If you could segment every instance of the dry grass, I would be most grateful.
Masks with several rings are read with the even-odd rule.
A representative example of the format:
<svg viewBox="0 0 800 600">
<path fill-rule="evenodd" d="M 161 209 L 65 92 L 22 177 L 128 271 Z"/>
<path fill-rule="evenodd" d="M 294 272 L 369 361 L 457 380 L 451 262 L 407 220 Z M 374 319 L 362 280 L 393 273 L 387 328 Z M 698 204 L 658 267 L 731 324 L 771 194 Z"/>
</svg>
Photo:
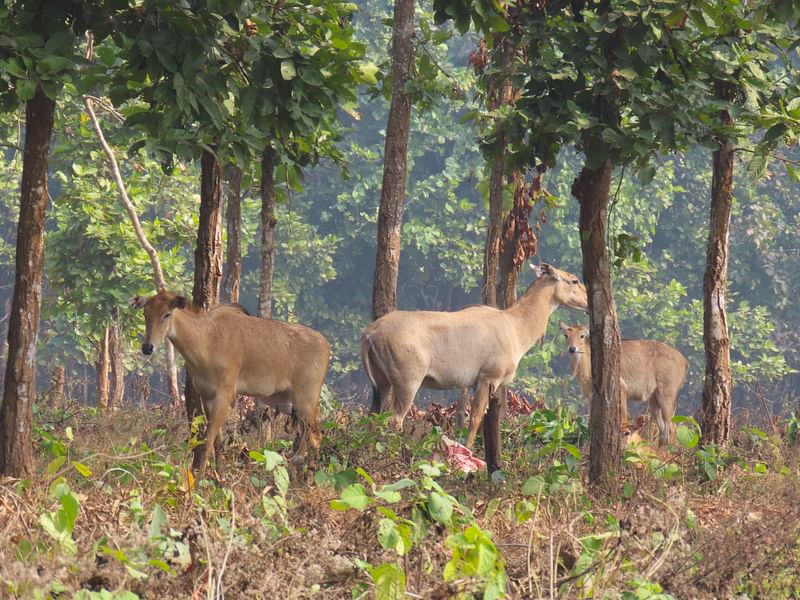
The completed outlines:
<svg viewBox="0 0 800 600">
<path fill-rule="evenodd" d="M 443 581 L 443 570 L 451 556 L 445 528 L 430 521 L 426 534 L 404 558 L 382 547 L 376 537 L 381 516 L 375 509 L 334 511 L 329 503 L 340 496 L 335 488 L 315 481 L 315 470 L 292 471 L 285 516 L 266 517 L 263 499 L 277 493 L 272 480 L 247 453 L 264 445 L 257 434 L 234 435 L 228 447 L 228 471 L 221 487 L 204 480 L 192 489 L 183 466 L 187 464 L 185 417 L 157 409 L 145 411 L 125 410 L 107 416 L 76 407 L 66 415 L 40 414 L 38 475 L 33 481 L 0 480 L 0 597 L 91 597 L 90 591 L 132 592 L 144 598 L 350 598 L 355 587 L 370 589 L 371 579 L 355 564 L 356 559 L 372 563 L 397 562 L 405 571 L 410 598 L 451 598 L 459 585 Z M 436 480 L 470 512 L 481 529 L 489 531 L 505 562 L 509 595 L 514 598 L 565 597 L 647 597 L 646 586 L 656 583 L 675 598 L 787 598 L 800 596 L 800 578 L 796 567 L 800 552 L 800 482 L 797 449 L 787 448 L 780 439 L 753 440 L 741 434 L 724 471 L 712 482 L 701 480 L 693 450 L 666 456 L 678 473 L 668 482 L 639 465 L 625 465 L 608 490 L 587 490 L 583 464 L 572 477 L 552 461 L 569 462 L 564 451 L 537 457 L 525 416 L 510 420 L 506 437 L 507 481 L 493 486 L 482 473 L 469 477 L 449 472 Z M 380 484 L 421 476 L 413 466 L 434 448 L 429 424 L 415 423 L 405 439 L 371 429 L 357 412 L 339 409 L 331 416 L 318 468 L 331 474 L 349 467 L 361 467 Z M 68 555 L 41 526 L 41 515 L 59 509 L 52 487 L 63 480 L 80 500 L 73 536 L 78 553 Z M 549 485 L 535 496 L 522 494 L 526 480 L 537 474 Z M 416 500 L 405 496 L 392 510 L 410 519 Z M 58 441 L 68 453 L 63 464 L 53 463 Z M 72 460 L 92 470 L 83 476 Z"/>
</svg>

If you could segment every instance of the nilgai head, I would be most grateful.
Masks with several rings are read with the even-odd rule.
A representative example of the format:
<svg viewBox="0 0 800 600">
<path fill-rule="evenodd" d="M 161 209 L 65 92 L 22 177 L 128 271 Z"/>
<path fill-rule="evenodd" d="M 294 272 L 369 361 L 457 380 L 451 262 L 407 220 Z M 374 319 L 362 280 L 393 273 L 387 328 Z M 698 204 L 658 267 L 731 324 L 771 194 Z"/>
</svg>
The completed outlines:
<svg viewBox="0 0 800 600">
<path fill-rule="evenodd" d="M 146 328 L 145 338 L 142 344 L 142 353 L 146 355 L 152 354 L 155 348 L 171 333 L 172 327 L 171 317 L 174 309 L 184 309 L 189 305 L 186 298 L 163 289 L 155 295 L 148 298 L 136 296 L 129 300 L 129 304 L 134 307 L 144 309 Z"/>
<path fill-rule="evenodd" d="M 563 305 L 572 308 L 584 311 L 588 311 L 588 299 L 585 287 L 575 275 L 555 268 L 548 264 L 544 263 L 530 265 L 531 269 L 537 277 L 535 284 L 544 279 L 554 285 L 553 302 L 554 305 Z"/>
<path fill-rule="evenodd" d="M 589 343 L 589 331 L 585 326 L 581 325 L 569 326 L 562 322 L 559 324 L 566 339 L 566 343 L 569 354 L 581 354 L 586 352 L 587 346 Z"/>
</svg>

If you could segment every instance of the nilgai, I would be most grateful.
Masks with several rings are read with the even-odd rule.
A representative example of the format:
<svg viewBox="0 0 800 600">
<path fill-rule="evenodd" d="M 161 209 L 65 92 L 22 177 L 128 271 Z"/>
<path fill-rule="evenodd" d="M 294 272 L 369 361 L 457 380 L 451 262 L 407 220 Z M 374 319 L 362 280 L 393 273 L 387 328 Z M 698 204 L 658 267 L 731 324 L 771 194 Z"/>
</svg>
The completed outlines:
<svg viewBox="0 0 800 600">
<path fill-rule="evenodd" d="M 221 441 L 218 435 L 234 399 L 240 394 L 259 396 L 261 401 L 284 410 L 291 404 L 302 425 L 293 462 L 301 462 L 309 452 L 309 445 L 315 454 L 321 443 L 319 401 L 329 362 L 330 348 L 326 339 L 319 333 L 305 326 L 251 316 L 239 305 L 221 305 L 205 312 L 189 305 L 186 298 L 161 289 L 156 295 L 148 298 L 134 297 L 130 302 L 133 307 L 145 309 L 146 330 L 142 353 L 149 356 L 165 337 L 173 343 L 185 360 L 187 371 L 200 394 L 207 421 L 205 442 L 194 449 L 193 470 L 202 472 L 213 447 L 218 473 L 222 471 Z"/>
<path fill-rule="evenodd" d="M 620 377 L 623 394 L 623 422 L 627 421 L 627 400 L 647 402 L 659 430 L 660 443 L 669 443 L 672 433 L 672 419 L 676 409 L 677 397 L 684 383 L 688 368 L 688 361 L 678 350 L 660 341 L 646 340 L 621 340 Z M 561 323 L 561 327 L 566 339 L 572 375 L 580 381 L 584 397 L 591 402 L 592 392 L 591 352 L 588 328 L 580 325 L 571 326 Z"/>
<path fill-rule="evenodd" d="M 395 425 L 400 428 L 419 388 L 450 389 L 473 387 L 469 431 L 466 445 L 471 448 L 487 409 L 490 394 L 494 395 L 499 387 L 512 381 L 520 359 L 544 334 L 550 314 L 561 305 L 583 310 L 588 307 L 585 287 L 575 276 L 546 264 L 530 266 L 537 278 L 513 306 L 505 310 L 479 305 L 470 306 L 455 312 L 413 311 L 393 311 L 371 323 L 361 335 L 361 356 L 364 367 L 373 387 L 373 411 L 389 410 L 393 413 Z"/>
</svg>

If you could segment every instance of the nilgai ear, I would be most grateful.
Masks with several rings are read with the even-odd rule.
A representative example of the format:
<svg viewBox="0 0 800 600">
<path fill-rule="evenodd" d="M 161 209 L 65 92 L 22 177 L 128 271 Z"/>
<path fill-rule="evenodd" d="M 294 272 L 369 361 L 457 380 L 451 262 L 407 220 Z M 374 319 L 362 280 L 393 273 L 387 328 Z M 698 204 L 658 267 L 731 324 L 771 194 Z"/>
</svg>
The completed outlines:
<svg viewBox="0 0 800 600">
<path fill-rule="evenodd" d="M 559 326 L 560 324 L 560 328 L 565 334 L 568 332 L 569 328 L 569 326 L 565 323 L 562 321 L 560 321 Z"/>
<path fill-rule="evenodd" d="M 185 296 L 175 296 L 170 302 L 170 307 L 174 309 L 177 308 L 184 309 L 188 306 L 188 302 Z"/>
<path fill-rule="evenodd" d="M 129 305 L 135 308 L 140 309 L 144 308 L 147 304 L 149 300 L 148 298 L 144 298 L 138 295 L 133 297 L 128 301 Z"/>
<path fill-rule="evenodd" d="M 540 278 L 545 275 L 552 276 L 557 276 L 552 266 L 546 263 L 541 263 L 537 265 L 531 263 L 530 267 L 537 277 Z"/>
</svg>

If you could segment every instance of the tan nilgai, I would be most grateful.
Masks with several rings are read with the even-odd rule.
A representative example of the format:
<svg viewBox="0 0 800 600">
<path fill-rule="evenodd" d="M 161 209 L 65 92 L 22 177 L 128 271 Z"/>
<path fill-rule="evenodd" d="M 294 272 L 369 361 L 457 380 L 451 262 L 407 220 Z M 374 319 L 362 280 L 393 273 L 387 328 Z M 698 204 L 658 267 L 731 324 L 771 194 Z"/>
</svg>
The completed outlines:
<svg viewBox="0 0 800 600">
<path fill-rule="evenodd" d="M 688 369 L 688 361 L 678 350 L 660 341 L 646 340 L 621 340 L 620 374 L 621 385 L 625 401 L 623 405 L 623 422 L 627 422 L 627 401 L 636 401 L 647 402 L 649 409 L 655 420 L 659 430 L 660 443 L 669 443 L 672 435 L 672 418 L 675 413 L 678 395 L 684 383 Z M 572 374 L 581 384 L 583 395 L 591 403 L 592 391 L 591 352 L 588 328 L 581 325 L 569 326 L 561 322 L 561 329 L 565 336 Z"/>
<path fill-rule="evenodd" d="M 373 410 L 391 410 L 395 423 L 400 428 L 420 387 L 440 389 L 474 388 L 467 445 L 472 446 L 487 409 L 489 398 L 499 387 L 512 381 L 520 359 L 544 335 L 550 314 L 561 305 L 583 310 L 588 308 L 585 286 L 575 276 L 546 264 L 530 266 L 537 278 L 513 306 L 504 310 L 478 305 L 453 312 L 413 311 L 394 311 L 378 319 L 368 326 L 361 336 L 361 351 L 362 363 L 373 386 Z"/>
<path fill-rule="evenodd" d="M 319 399 L 329 363 L 330 347 L 325 338 L 319 333 L 305 326 L 251 316 L 239 305 L 222 305 L 205 312 L 189 305 L 185 297 L 163 290 L 149 298 L 134 297 L 130 302 L 132 306 L 145 309 L 146 331 L 141 351 L 147 356 L 167 337 L 185 359 L 187 371 L 200 394 L 208 422 L 204 443 L 194 449 L 193 470 L 202 472 L 212 447 L 215 454 L 217 470 L 221 475 L 222 461 L 219 433 L 234 400 L 240 394 L 258 396 L 260 401 L 285 410 L 291 405 L 304 426 L 293 461 L 300 462 L 308 453 L 310 447 L 316 453 L 321 443 Z"/>
</svg>

